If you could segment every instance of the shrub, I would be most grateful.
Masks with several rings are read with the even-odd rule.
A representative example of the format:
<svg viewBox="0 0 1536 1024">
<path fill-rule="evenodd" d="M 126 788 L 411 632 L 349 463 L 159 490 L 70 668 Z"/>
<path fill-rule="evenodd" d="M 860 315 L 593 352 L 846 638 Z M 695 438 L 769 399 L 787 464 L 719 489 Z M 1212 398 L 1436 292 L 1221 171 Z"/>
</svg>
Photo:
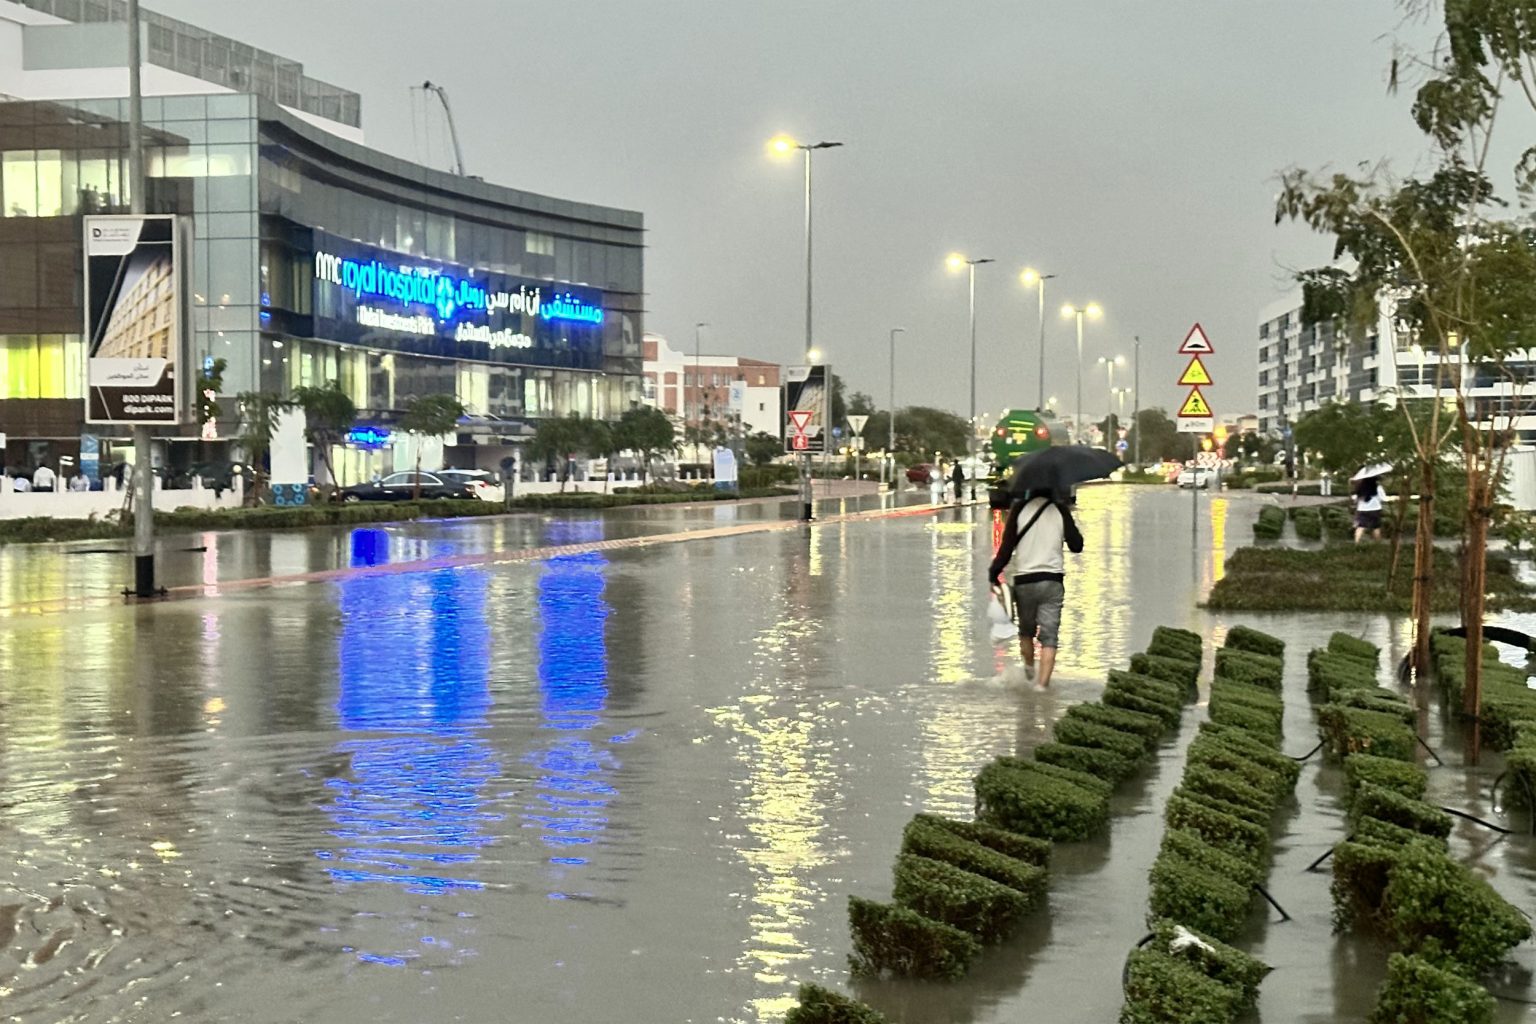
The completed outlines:
<svg viewBox="0 0 1536 1024">
<path fill-rule="evenodd" d="M 1255 825 L 1267 834 L 1272 810 L 1255 808 L 1246 804 L 1229 801 L 1182 783 L 1173 791 L 1173 795 Z"/>
<path fill-rule="evenodd" d="M 1292 790 L 1294 783 L 1285 776 L 1269 768 L 1254 762 L 1247 754 L 1231 745 L 1214 740 L 1197 739 L 1191 746 L 1186 759 L 1189 767 L 1203 766 L 1238 779 L 1250 786 L 1268 794 L 1277 802 Z"/>
<path fill-rule="evenodd" d="M 1060 766 L 1007 757 L 998 757 L 995 762 L 1027 771 L 1034 771 L 1079 787 L 1107 798 L 1114 788 L 1114 783 L 1091 774 Z"/>
<path fill-rule="evenodd" d="M 888 1018 L 862 1003 L 813 984 L 801 984 L 798 995 L 799 1005 L 790 1009 L 784 1019 L 784 1024 L 886 1024 Z"/>
<path fill-rule="evenodd" d="M 1145 758 L 1148 752 L 1147 742 L 1139 737 L 1069 715 L 1057 720 L 1052 729 L 1057 742 L 1107 749 L 1133 762 L 1139 762 Z"/>
<path fill-rule="evenodd" d="M 1500 964 L 1509 950 L 1532 935 L 1530 922 L 1488 884 L 1429 844 L 1414 843 L 1405 848 L 1391 872 L 1382 903 L 1388 934 L 1404 952 L 1422 956 L 1431 963 L 1473 977 Z"/>
<path fill-rule="evenodd" d="M 1203 641 L 1199 634 L 1184 630 L 1180 630 L 1165 626 L 1159 626 L 1154 629 L 1152 638 L 1147 648 L 1147 653 L 1175 657 L 1181 660 L 1200 662 L 1203 658 Z"/>
<path fill-rule="evenodd" d="M 1365 753 L 1407 761 L 1412 760 L 1416 743 L 1416 734 L 1401 718 L 1387 713 L 1360 709 L 1337 704 L 1328 704 L 1318 708 L 1319 731 L 1330 755 L 1337 758 L 1357 753 Z"/>
<path fill-rule="evenodd" d="M 1198 834 L 1180 828 L 1167 828 L 1164 833 L 1159 853 L 1174 856 L 1198 868 L 1204 872 L 1233 881 L 1247 889 L 1262 879 L 1263 873 L 1260 868 L 1247 860 L 1210 844 Z"/>
<path fill-rule="evenodd" d="M 1450 835 L 1453 823 L 1450 815 L 1425 802 L 1364 781 L 1356 789 L 1351 810 L 1352 818 L 1374 817 L 1442 840 Z"/>
<path fill-rule="evenodd" d="M 1241 817 L 1213 807 L 1209 802 L 1176 794 L 1169 797 L 1164 817 L 1170 828 L 1186 828 L 1213 845 L 1258 864 L 1264 863 L 1268 855 L 1269 837 L 1267 830 Z"/>
<path fill-rule="evenodd" d="M 1207 739 L 1218 744 L 1223 744 L 1242 753 L 1255 763 L 1281 776 L 1286 782 L 1287 790 L 1294 787 L 1300 773 L 1300 764 L 1247 732 L 1217 723 L 1201 723 L 1197 739 Z"/>
<path fill-rule="evenodd" d="M 1284 511 L 1276 506 L 1265 506 L 1260 509 L 1258 517 L 1253 526 L 1254 540 L 1276 540 L 1281 537 L 1286 519 Z"/>
<path fill-rule="evenodd" d="M 1241 993 L 1242 1005 L 1247 1008 L 1256 1002 L 1259 985 L 1272 968 L 1259 960 L 1210 936 L 1171 920 L 1157 922 L 1153 930 L 1155 937 L 1154 947 L 1190 963 L 1207 976 Z"/>
<path fill-rule="evenodd" d="M 1277 805 L 1277 800 L 1274 795 L 1251 785 L 1235 774 L 1216 770 L 1206 765 L 1192 764 L 1187 766 L 1183 779 L 1183 788 L 1233 804 L 1241 806 L 1266 817 L 1272 815 Z"/>
<path fill-rule="evenodd" d="M 1536 731 L 1527 727 L 1520 730 L 1514 745 L 1505 755 L 1505 763 L 1507 771 L 1507 781 L 1503 790 L 1504 802 L 1507 806 L 1529 808 L 1536 804 L 1536 735 Z"/>
<path fill-rule="evenodd" d="M 1235 706 L 1265 718 L 1277 742 L 1281 732 L 1284 708 L 1276 693 L 1257 686 L 1236 682 L 1218 677 L 1212 681 L 1210 695 L 1211 720 L 1220 723 L 1222 719 L 1214 713 L 1216 708 L 1221 705 Z"/>
<path fill-rule="evenodd" d="M 1282 689 L 1283 673 L 1283 663 L 1280 658 L 1232 648 L 1222 648 L 1217 650 L 1215 658 L 1215 675 L 1221 677 L 1263 686 L 1275 691 Z"/>
<path fill-rule="evenodd" d="M 1373 691 L 1358 689 L 1347 690 L 1336 696 L 1335 702 L 1350 707 L 1379 712 L 1395 716 L 1411 727 L 1415 723 L 1416 715 L 1415 708 L 1399 695 L 1384 689 Z"/>
<path fill-rule="evenodd" d="M 1182 687 L 1193 687 L 1199 678 L 1200 662 L 1146 653 L 1137 653 L 1132 656 L 1131 669 L 1134 673 L 1152 676 Z"/>
<path fill-rule="evenodd" d="M 1172 920 L 1226 940 L 1234 938 L 1246 919 L 1252 896 L 1251 886 L 1224 875 L 1212 873 L 1193 862 L 1171 853 L 1162 853 L 1155 860 L 1149 874 L 1149 896 L 1150 918 Z"/>
<path fill-rule="evenodd" d="M 1485 679 L 1481 708 L 1482 738 L 1489 746 L 1501 751 L 1510 749 L 1514 744 L 1517 732 L 1517 723 L 1536 719 L 1536 690 L 1531 690 L 1523 676 L 1514 682 L 1501 678 Z"/>
<path fill-rule="evenodd" d="M 1296 532 L 1299 539 L 1314 541 L 1322 540 L 1322 518 L 1320 512 L 1315 508 L 1302 506 L 1294 509 L 1293 520 Z"/>
<path fill-rule="evenodd" d="M 1069 709 L 1064 717 L 1076 718 L 1089 723 L 1106 727 L 1130 735 L 1140 737 L 1148 750 L 1155 748 L 1157 742 L 1167 730 L 1162 720 L 1158 717 L 1094 702 L 1076 704 Z"/>
<path fill-rule="evenodd" d="M 982 947 L 972 936 L 959 929 L 930 919 L 903 907 L 850 897 L 849 914 L 853 951 L 849 963 L 854 975 L 866 975 L 889 971 L 898 975 L 934 979 L 954 979 L 963 975 Z"/>
<path fill-rule="evenodd" d="M 1285 648 L 1284 642 L 1273 636 L 1245 626 L 1239 625 L 1233 627 L 1228 631 L 1224 644 L 1226 648 L 1241 650 L 1283 659 Z"/>
<path fill-rule="evenodd" d="M 1108 795 L 1051 776 L 1036 766 L 1028 770 L 995 763 L 983 767 L 975 782 L 978 819 L 988 824 L 1029 835 L 1060 841 L 1081 841 L 1104 827 L 1108 819 Z"/>
<path fill-rule="evenodd" d="M 1013 832 L 978 822 L 967 822 L 935 815 L 921 814 L 915 817 L 914 821 L 921 821 L 943 829 L 963 839 L 978 843 L 1003 855 L 1030 864 L 1043 867 L 1049 864 L 1051 844 L 1046 840 Z"/>
<path fill-rule="evenodd" d="M 1373 690 L 1378 688 L 1378 671 L 1375 665 L 1347 655 L 1339 654 L 1323 649 L 1317 649 L 1308 654 L 1309 689 L 1334 699 L 1342 692 L 1356 689 Z"/>
<path fill-rule="evenodd" d="M 1131 692 L 1144 699 L 1154 701 L 1181 717 L 1190 689 L 1183 681 L 1171 682 L 1166 679 L 1118 670 L 1111 670 L 1108 675 L 1108 687 Z"/>
<path fill-rule="evenodd" d="M 1412 842 L 1435 842 L 1423 833 L 1375 817 L 1365 816 L 1355 821 L 1350 840 L 1362 844 L 1383 846 L 1394 850 Z M 1441 840 L 1438 845 L 1443 849 L 1446 845 L 1445 840 Z"/>
<path fill-rule="evenodd" d="M 1378 991 L 1376 1006 L 1368 1020 L 1370 1024 L 1491 1024 L 1494 1018 L 1495 1000 L 1480 984 L 1439 968 L 1424 958 L 1393 953 L 1388 960 L 1387 979 Z"/>
<path fill-rule="evenodd" d="M 1112 751 L 1098 748 L 1059 743 L 1045 743 L 1036 747 L 1033 752 L 1036 762 L 1074 770 L 1107 781 L 1119 781 L 1130 777 L 1136 770 L 1136 763 Z"/>
<path fill-rule="evenodd" d="M 1208 976 L 1192 964 L 1161 951 L 1143 948 L 1133 951 L 1129 957 L 1125 990 L 1126 1000 L 1119 1019 L 1121 1024 L 1228 1024 L 1236 1018 L 1241 1009 L 1242 993 Z"/>
<path fill-rule="evenodd" d="M 1209 709 L 1210 721 L 1242 729 L 1276 746 L 1281 738 L 1280 729 L 1269 715 L 1237 702 L 1213 697 Z"/>
<path fill-rule="evenodd" d="M 1421 798 L 1426 790 L 1428 777 L 1425 769 L 1414 763 L 1364 754 L 1354 754 L 1344 760 L 1344 767 L 1349 786 L 1350 802 L 1354 802 L 1358 789 L 1362 783 L 1369 783 L 1414 800 Z"/>
<path fill-rule="evenodd" d="M 1384 845 L 1378 842 L 1366 843 L 1345 841 L 1335 845 L 1332 860 L 1332 878 L 1330 889 L 1334 907 L 1333 915 L 1335 930 L 1342 930 L 1353 925 L 1381 927 L 1383 899 L 1390 875 L 1405 847 Z"/>
<path fill-rule="evenodd" d="M 1176 727 L 1181 719 L 1182 705 L 1169 706 L 1143 695 L 1131 684 L 1122 682 L 1107 684 L 1100 699 L 1108 707 L 1121 707 L 1146 714 L 1154 715 L 1161 719 L 1165 727 L 1170 729 Z"/>
<path fill-rule="evenodd" d="M 936 822 L 930 816 L 918 815 L 904 829 L 901 852 L 944 862 L 1007 886 L 1036 902 L 1045 897 L 1047 873 L 1040 866 L 1005 855 L 980 843 L 958 835 Z"/>
<path fill-rule="evenodd" d="M 1329 652 L 1367 662 L 1374 666 L 1379 664 L 1380 650 L 1376 645 L 1342 632 L 1333 632 L 1326 647 Z"/>
<path fill-rule="evenodd" d="M 894 872 L 895 880 L 893 898 L 896 903 L 931 919 L 960 928 L 985 942 L 996 943 L 1007 937 L 1034 903 L 1034 898 L 1010 886 L 942 861 L 907 853 L 898 855 Z"/>
</svg>

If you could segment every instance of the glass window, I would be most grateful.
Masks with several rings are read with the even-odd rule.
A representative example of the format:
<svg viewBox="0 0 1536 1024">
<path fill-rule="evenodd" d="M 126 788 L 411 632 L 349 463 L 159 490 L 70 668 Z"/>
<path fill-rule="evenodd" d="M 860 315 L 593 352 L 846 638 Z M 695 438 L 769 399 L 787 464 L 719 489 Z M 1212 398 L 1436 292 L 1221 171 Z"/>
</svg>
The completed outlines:
<svg viewBox="0 0 1536 1024">
<path fill-rule="evenodd" d="M 529 231 L 526 236 L 526 251 L 530 254 L 551 256 L 555 255 L 555 240 L 553 236 L 542 233 Z"/>
<path fill-rule="evenodd" d="M 64 211 L 63 188 L 63 165 L 60 150 L 44 150 L 38 152 L 36 177 L 37 185 L 37 216 L 54 217 L 61 216 Z"/>
<path fill-rule="evenodd" d="M 84 397 L 83 346 L 79 335 L 50 334 L 46 335 L 0 335 L 0 399 L 47 399 L 80 398 Z"/>
<path fill-rule="evenodd" d="M 37 166 L 35 152 L 27 150 L 5 152 L 0 163 L 0 199 L 4 205 L 4 216 L 9 217 L 37 217 Z"/>
<path fill-rule="evenodd" d="M 256 301 L 255 289 L 256 273 L 255 267 L 256 245 L 251 239 L 214 239 L 197 241 L 199 247 L 206 245 L 208 256 L 208 297 L 210 304 L 235 305 L 254 305 Z"/>
</svg>

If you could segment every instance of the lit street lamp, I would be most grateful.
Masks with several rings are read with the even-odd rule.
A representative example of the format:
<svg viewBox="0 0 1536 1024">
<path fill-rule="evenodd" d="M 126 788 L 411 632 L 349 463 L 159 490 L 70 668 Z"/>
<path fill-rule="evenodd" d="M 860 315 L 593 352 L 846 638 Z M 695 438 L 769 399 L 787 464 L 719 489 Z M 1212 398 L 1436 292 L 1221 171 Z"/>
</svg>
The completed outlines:
<svg viewBox="0 0 1536 1024">
<path fill-rule="evenodd" d="M 1076 403 L 1074 425 L 1074 443 L 1081 444 L 1083 439 L 1082 416 L 1082 378 L 1084 317 L 1096 319 L 1102 315 L 1102 309 L 1096 302 L 1080 307 L 1069 303 L 1062 307 L 1062 317 L 1075 317 L 1076 323 L 1077 352 L 1076 391 Z"/>
<path fill-rule="evenodd" d="M 1045 369 L 1045 318 L 1044 314 L 1045 304 L 1045 281 L 1056 278 L 1056 274 L 1043 274 L 1031 268 L 1025 268 L 1020 274 L 1020 280 L 1025 287 L 1038 287 L 1038 307 L 1039 331 L 1038 346 L 1039 374 L 1036 411 L 1042 411 L 1045 407 L 1044 375 Z"/>
<path fill-rule="evenodd" d="M 890 365 L 888 411 L 888 441 L 887 448 L 890 460 L 890 483 L 894 486 L 895 468 L 894 464 L 895 414 L 895 372 L 896 334 L 905 332 L 905 328 L 897 327 L 890 330 Z M 882 478 L 885 478 L 885 460 L 882 460 Z"/>
<path fill-rule="evenodd" d="M 699 462 L 698 442 L 702 434 L 704 398 L 701 371 L 701 330 L 709 325 L 704 322 L 697 322 L 695 327 L 694 402 L 694 461 Z"/>
<path fill-rule="evenodd" d="M 972 259 L 953 252 L 946 258 L 946 264 L 953 273 L 966 268 L 969 278 L 969 312 L 971 357 L 970 366 L 970 397 L 969 418 L 972 425 L 971 436 L 968 442 L 968 454 L 970 458 L 970 498 L 974 502 L 976 498 L 975 476 L 976 472 L 975 445 L 977 347 L 976 342 L 975 269 L 977 265 L 995 262 L 989 258 Z"/>
<path fill-rule="evenodd" d="M 1106 448 L 1112 448 L 1107 436 L 1110 419 L 1113 415 L 1113 406 L 1115 390 L 1113 379 L 1116 366 L 1124 366 L 1126 362 L 1124 355 L 1119 355 L 1112 357 L 1099 357 L 1097 363 L 1105 367 L 1107 371 L 1107 394 L 1109 406 L 1106 417 Z"/>
<path fill-rule="evenodd" d="M 804 345 L 808 365 L 814 365 L 811 355 L 813 348 L 813 276 L 812 155 L 815 150 L 841 147 L 841 142 L 824 141 L 810 144 L 800 143 L 791 136 L 780 134 L 769 141 L 768 148 L 771 154 L 781 158 L 789 158 L 797 151 L 805 153 L 804 169 L 805 283 L 805 332 Z M 830 437 L 830 395 L 831 381 L 828 377 L 823 388 L 822 437 L 824 456 Z M 803 520 L 811 520 L 813 507 L 809 454 L 805 466 L 805 486 L 803 496 Z"/>
</svg>

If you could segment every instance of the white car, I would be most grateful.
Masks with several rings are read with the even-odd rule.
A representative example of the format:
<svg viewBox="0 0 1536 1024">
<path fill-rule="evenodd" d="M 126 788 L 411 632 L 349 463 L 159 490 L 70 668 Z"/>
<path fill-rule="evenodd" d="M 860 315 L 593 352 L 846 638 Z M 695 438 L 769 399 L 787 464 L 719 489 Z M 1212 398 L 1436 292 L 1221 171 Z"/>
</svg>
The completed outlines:
<svg viewBox="0 0 1536 1024">
<path fill-rule="evenodd" d="M 457 469 L 444 469 L 437 471 L 437 475 L 446 481 L 454 483 L 467 483 L 476 497 L 481 501 L 500 502 L 504 500 L 504 488 L 498 474 L 483 470 Z"/>
<path fill-rule="evenodd" d="M 1206 489 L 1213 483 L 1216 477 L 1216 472 L 1206 467 L 1184 468 L 1178 475 L 1176 481 L 1179 488 Z"/>
</svg>

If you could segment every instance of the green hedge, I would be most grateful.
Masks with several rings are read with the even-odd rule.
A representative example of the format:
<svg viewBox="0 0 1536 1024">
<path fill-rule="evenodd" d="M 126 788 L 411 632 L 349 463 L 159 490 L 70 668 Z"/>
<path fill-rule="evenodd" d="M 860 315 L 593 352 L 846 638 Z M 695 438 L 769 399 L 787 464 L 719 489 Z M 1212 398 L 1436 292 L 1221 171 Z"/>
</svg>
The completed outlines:
<svg viewBox="0 0 1536 1024">
<path fill-rule="evenodd" d="M 1114 752 L 1099 748 L 1062 743 L 1045 743 L 1036 747 L 1033 752 L 1037 762 L 1074 770 L 1103 780 L 1117 782 L 1130 777 L 1137 770 L 1137 763 Z"/>
<path fill-rule="evenodd" d="M 1156 716 L 1094 702 L 1086 702 L 1071 706 L 1063 717 L 1076 719 L 1142 738 L 1144 747 L 1149 751 L 1155 748 L 1159 740 L 1167 731 L 1164 721 Z"/>
<path fill-rule="evenodd" d="M 1256 762 L 1245 752 L 1229 742 L 1221 742 L 1213 738 L 1201 737 L 1192 743 L 1186 758 L 1188 767 L 1204 766 L 1235 778 L 1254 788 L 1265 792 L 1277 801 L 1293 790 L 1294 782 L 1284 774 Z"/>
<path fill-rule="evenodd" d="M 1432 838 L 1423 833 L 1376 817 L 1366 816 L 1355 821 L 1350 840 L 1361 844 L 1382 846 L 1394 850 L 1412 842 L 1435 842 Z M 1440 840 L 1438 845 L 1443 849 L 1447 845 L 1445 840 Z"/>
<path fill-rule="evenodd" d="M 1151 917 L 1171 919 L 1228 941 L 1234 938 L 1246 920 L 1252 897 L 1252 887 L 1225 875 L 1212 873 L 1195 862 L 1171 853 L 1163 853 L 1156 858 L 1149 873 L 1149 904 Z"/>
<path fill-rule="evenodd" d="M 1283 683 L 1283 664 L 1281 658 L 1233 648 L 1222 648 L 1217 650 L 1215 658 L 1215 675 L 1234 680 L 1264 686 L 1277 692 L 1281 690 Z"/>
<path fill-rule="evenodd" d="M 888 1018 L 862 1003 L 813 984 L 801 984 L 798 992 L 799 1004 L 789 1010 L 784 1019 L 784 1024 L 887 1024 Z"/>
<path fill-rule="evenodd" d="M 1317 508 L 1309 506 L 1297 506 L 1292 511 L 1292 518 L 1297 536 L 1301 540 L 1318 541 L 1323 540 L 1323 523 L 1321 513 Z"/>
<path fill-rule="evenodd" d="M 1199 634 L 1166 626 L 1159 626 L 1154 629 L 1152 638 L 1147 647 L 1147 653 L 1174 657 L 1182 660 L 1199 662 L 1203 660 L 1203 642 Z"/>
<path fill-rule="evenodd" d="M 1536 720 L 1536 691 L 1529 688 L 1523 675 L 1516 681 L 1505 678 L 1485 678 L 1481 704 L 1482 738 L 1485 743 L 1497 750 L 1504 751 L 1511 749 L 1515 744 L 1520 723 Z"/>
<path fill-rule="evenodd" d="M 1168 657 L 1164 655 L 1147 654 L 1143 652 L 1132 655 L 1130 664 L 1132 673 L 1151 676 L 1184 687 L 1193 688 L 1197 682 L 1201 665 L 1199 661 Z"/>
<path fill-rule="evenodd" d="M 1175 724 L 1180 720 L 1190 692 L 1189 687 L 1181 681 L 1176 683 L 1164 679 L 1118 670 L 1110 670 L 1105 693 L 1112 691 L 1128 693 L 1161 706 L 1165 712 L 1165 718 Z"/>
<path fill-rule="evenodd" d="M 1196 966 L 1162 951 L 1144 948 L 1133 951 L 1129 958 L 1125 989 L 1126 1001 L 1119 1017 L 1120 1024 L 1230 1024 L 1242 1010 L 1242 992 L 1208 976 Z"/>
<path fill-rule="evenodd" d="M 1285 781 L 1287 791 L 1293 789 L 1299 776 L 1301 767 L 1298 762 L 1244 731 L 1225 726 L 1218 723 L 1205 722 L 1200 725 L 1197 741 L 1206 740 L 1225 745 L 1242 753 L 1253 762 L 1278 775 Z"/>
<path fill-rule="evenodd" d="M 1331 890 L 1335 930 L 1343 930 L 1356 924 L 1380 929 L 1383 922 L 1383 900 L 1392 869 L 1397 863 L 1405 848 L 1377 842 L 1354 842 L 1346 840 L 1335 845 L 1331 860 L 1332 870 Z"/>
<path fill-rule="evenodd" d="M 1059 841 L 1078 841 L 1086 839 L 1106 826 L 1108 819 L 1108 798 L 1106 794 L 1054 777 L 1035 765 L 1028 769 L 993 762 L 984 767 L 976 778 L 977 818 L 985 823 L 1028 835 Z"/>
<path fill-rule="evenodd" d="M 1494 999 L 1482 986 L 1455 973 L 1441 969 L 1422 957 L 1393 953 L 1388 960 L 1387 977 L 1377 994 L 1377 1002 L 1368 1024 L 1492 1024 L 1496 1005 Z"/>
<path fill-rule="evenodd" d="M 1209 708 L 1209 717 L 1212 722 L 1242 729 L 1272 744 L 1278 744 L 1281 738 L 1281 732 L 1271 716 L 1264 712 L 1231 700 L 1225 700 L 1213 696 Z"/>
<path fill-rule="evenodd" d="M 1270 506 L 1266 505 L 1259 510 L 1258 518 L 1253 525 L 1254 540 L 1278 540 L 1282 535 L 1286 520 L 1285 512 L 1277 506 Z"/>
<path fill-rule="evenodd" d="M 1320 706 L 1317 712 L 1320 734 L 1330 755 L 1337 758 L 1361 752 L 1406 761 L 1412 761 L 1417 744 L 1415 732 L 1399 717 L 1388 713 L 1349 707 L 1337 703 Z"/>
<path fill-rule="evenodd" d="M 1272 968 L 1263 962 L 1209 935 L 1171 920 L 1158 921 L 1153 929 L 1154 939 L 1152 946 L 1176 958 L 1187 961 L 1207 976 L 1241 993 L 1241 1004 L 1246 1008 L 1256 1004 L 1259 985 Z"/>
<path fill-rule="evenodd" d="M 1173 795 L 1195 803 L 1217 812 L 1243 820 L 1261 829 L 1267 836 L 1272 810 L 1224 799 L 1204 790 L 1182 783 L 1173 791 Z"/>
<path fill-rule="evenodd" d="M 1278 805 L 1277 798 L 1271 793 L 1251 785 L 1235 774 L 1218 770 L 1202 764 L 1191 764 L 1186 767 L 1182 787 L 1230 803 L 1239 805 L 1266 816 L 1272 815 Z"/>
<path fill-rule="evenodd" d="M 1531 937 L 1531 923 L 1483 880 L 1433 846 L 1414 842 L 1405 848 L 1392 869 L 1382 904 L 1388 935 L 1403 952 L 1420 955 L 1432 964 L 1474 977 L 1501 964 L 1511 948 Z"/>
<path fill-rule="evenodd" d="M 1354 802 L 1360 786 L 1367 783 L 1395 792 L 1407 798 L 1416 800 L 1422 798 L 1427 787 L 1428 775 L 1424 768 L 1414 763 L 1366 754 L 1354 754 L 1344 760 L 1345 775 L 1348 781 L 1350 804 Z"/>
<path fill-rule="evenodd" d="M 1007 757 L 998 757 L 996 763 L 1028 771 L 1033 771 L 1070 784 L 1107 798 L 1113 790 L 1115 782 L 1064 766 Z"/>
<path fill-rule="evenodd" d="M 1318 648 L 1308 654 L 1309 689 L 1334 700 L 1340 693 L 1356 689 L 1371 690 L 1379 689 L 1378 680 L 1378 669 L 1376 665 L 1355 657 Z"/>
<path fill-rule="evenodd" d="M 932 920 L 904 907 L 849 897 L 849 916 L 853 953 L 848 960 L 854 975 L 870 975 L 888 971 L 897 975 L 931 979 L 952 980 L 963 975 L 982 948 L 978 941 L 963 930 Z"/>
<path fill-rule="evenodd" d="M 1246 889 L 1262 880 L 1264 872 L 1248 859 L 1228 852 L 1208 842 L 1198 834 L 1181 828 L 1167 828 L 1164 833 L 1159 854 L 1176 857 L 1193 865 L 1206 873 L 1233 881 Z M 1177 915 L 1169 915 L 1177 921 Z"/>
<path fill-rule="evenodd" d="M 1400 719 L 1411 728 L 1415 724 L 1417 716 L 1415 708 L 1406 699 L 1395 693 L 1384 689 L 1372 691 L 1358 689 L 1345 691 L 1336 695 L 1335 702 L 1349 707 L 1378 712 L 1394 716 Z"/>
<path fill-rule="evenodd" d="M 1269 849 L 1269 835 L 1267 830 L 1239 816 L 1211 806 L 1209 802 L 1175 794 L 1170 797 L 1166 805 L 1165 819 L 1169 827 L 1188 829 L 1216 847 L 1259 864 L 1266 862 Z"/>
<path fill-rule="evenodd" d="M 967 822 L 935 815 L 919 814 L 913 821 L 920 820 L 945 830 L 963 839 L 978 843 L 1003 855 L 1033 865 L 1044 867 L 1049 864 L 1051 845 L 1049 841 L 1035 837 L 1024 835 L 978 822 Z"/>
<path fill-rule="evenodd" d="M 1356 789 L 1351 809 L 1352 821 L 1371 816 L 1439 839 L 1448 838 L 1453 826 L 1451 816 L 1426 802 L 1368 782 L 1362 782 Z"/>
<path fill-rule="evenodd" d="M 1059 742 L 1109 750 L 1136 763 L 1145 759 L 1149 750 L 1148 744 L 1143 738 L 1073 716 L 1067 715 L 1057 720 L 1053 727 L 1054 738 Z"/>
<path fill-rule="evenodd" d="M 1212 680 L 1210 693 L 1213 699 L 1218 696 L 1263 712 L 1272 716 L 1277 727 L 1283 722 L 1284 705 L 1279 693 L 1260 684 L 1248 683 L 1218 676 Z"/>
<path fill-rule="evenodd" d="M 962 837 L 936 821 L 932 816 L 918 815 L 904 829 L 901 852 L 944 862 L 1012 888 L 1034 902 L 1043 900 L 1046 890 L 1047 872 L 1037 864 L 1011 857 L 973 840 Z"/>
<path fill-rule="evenodd" d="M 1141 692 L 1134 685 L 1123 683 L 1107 684 L 1101 696 L 1102 703 L 1109 707 L 1118 707 L 1156 716 L 1162 721 L 1165 727 L 1170 729 L 1176 727 L 1181 719 L 1182 705 L 1168 705 L 1160 703 Z"/>
<path fill-rule="evenodd" d="M 1043 885 L 1033 894 L 1027 894 L 1011 886 L 943 861 L 904 852 L 897 857 L 894 872 L 893 902 L 928 918 L 959 928 L 986 943 L 1000 942 L 1013 932 L 1019 921 L 1044 894 Z"/>
<path fill-rule="evenodd" d="M 1501 792 L 1506 806 L 1520 808 L 1529 808 L 1536 804 L 1536 723 L 1520 723 L 1514 744 L 1505 755 L 1507 779 Z"/>
<path fill-rule="evenodd" d="M 1329 639 L 1327 650 L 1335 654 L 1351 657 L 1367 662 L 1374 666 L 1379 664 L 1380 650 L 1376 645 L 1343 632 L 1334 632 Z"/>
<path fill-rule="evenodd" d="M 1232 627 L 1228 632 L 1224 644 L 1228 648 L 1247 651 L 1278 658 L 1284 658 L 1285 643 L 1272 635 L 1241 625 Z"/>
</svg>

